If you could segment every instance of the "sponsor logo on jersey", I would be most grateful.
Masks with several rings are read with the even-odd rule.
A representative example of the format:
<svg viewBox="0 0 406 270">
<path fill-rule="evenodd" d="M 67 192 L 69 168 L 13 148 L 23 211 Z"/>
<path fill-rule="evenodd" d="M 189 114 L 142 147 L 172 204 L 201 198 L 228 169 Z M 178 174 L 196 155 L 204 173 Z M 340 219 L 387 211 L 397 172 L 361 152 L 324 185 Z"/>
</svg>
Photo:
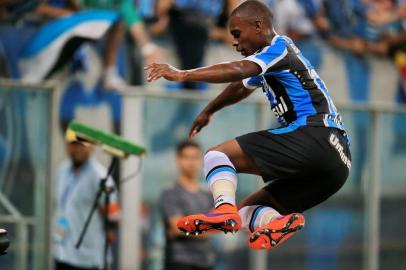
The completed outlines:
<svg viewBox="0 0 406 270">
<path fill-rule="evenodd" d="M 338 125 L 336 126 L 340 127 L 342 126 L 342 122 L 341 115 L 337 115 L 333 116 L 334 115 L 328 115 L 327 118 L 335 123 L 335 125 Z"/>
<path fill-rule="evenodd" d="M 277 98 L 279 98 L 279 100 L 272 109 L 276 117 L 280 117 L 288 111 L 288 108 L 285 101 L 284 100 L 282 96 L 281 96 Z"/>
<path fill-rule="evenodd" d="M 334 134 L 330 134 L 329 143 L 335 148 L 339 154 L 341 159 L 343 162 L 348 168 L 349 170 L 351 167 L 351 161 L 346 155 L 344 152 L 344 148 L 340 142 L 339 143 L 339 138 Z"/>
</svg>

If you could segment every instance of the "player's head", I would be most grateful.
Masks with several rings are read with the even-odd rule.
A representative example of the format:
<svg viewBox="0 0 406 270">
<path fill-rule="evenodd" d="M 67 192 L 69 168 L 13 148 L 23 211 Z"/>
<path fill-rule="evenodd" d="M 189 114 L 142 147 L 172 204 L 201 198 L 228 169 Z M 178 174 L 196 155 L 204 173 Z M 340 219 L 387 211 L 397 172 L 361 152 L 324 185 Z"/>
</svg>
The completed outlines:
<svg viewBox="0 0 406 270">
<path fill-rule="evenodd" d="M 89 158 L 92 152 L 92 147 L 90 144 L 86 144 L 79 142 L 76 141 L 66 142 L 66 150 L 68 155 L 72 162 L 74 167 L 79 167 L 85 163 Z"/>
<path fill-rule="evenodd" d="M 269 44 L 274 34 L 272 22 L 273 14 L 267 5 L 259 1 L 253 0 L 249 0 L 244 2 L 234 9 L 230 16 L 229 23 L 229 30 L 233 37 L 233 46 L 235 46 L 237 51 L 246 56 L 250 55 Z"/>
<path fill-rule="evenodd" d="M 199 174 L 202 167 L 202 152 L 199 144 L 193 141 L 187 140 L 178 144 L 176 151 L 176 160 L 179 171 L 180 174 L 186 176 L 190 178 L 197 178 Z"/>
</svg>

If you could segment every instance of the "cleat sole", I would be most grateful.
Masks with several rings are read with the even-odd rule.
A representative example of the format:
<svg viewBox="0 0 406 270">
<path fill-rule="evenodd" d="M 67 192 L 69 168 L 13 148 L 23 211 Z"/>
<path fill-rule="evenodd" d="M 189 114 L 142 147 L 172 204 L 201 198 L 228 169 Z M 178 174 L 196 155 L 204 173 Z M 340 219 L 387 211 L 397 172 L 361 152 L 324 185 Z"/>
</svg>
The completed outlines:
<svg viewBox="0 0 406 270">
<path fill-rule="evenodd" d="M 279 229 L 270 229 L 266 228 L 258 231 L 252 234 L 252 235 L 249 239 L 249 246 L 254 249 L 269 249 L 273 248 L 277 246 L 286 240 L 298 231 L 304 227 L 304 217 L 299 214 L 292 214 L 288 221 L 283 228 Z M 300 218 L 303 219 L 303 223 L 295 224 L 295 226 L 291 227 L 292 224 Z M 258 243 L 261 243 L 258 247 Z"/>
<path fill-rule="evenodd" d="M 191 223 L 194 224 L 194 227 L 190 226 L 187 230 L 183 228 L 178 228 L 185 233 L 187 237 L 191 234 L 197 235 L 211 231 L 221 231 L 225 233 L 226 234 L 230 232 L 232 233 L 236 233 L 237 232 L 239 228 L 238 223 L 237 221 L 233 219 L 229 219 L 222 222 L 209 222 L 198 219 Z M 190 222 L 186 222 L 185 221 L 185 225 L 187 225 L 186 223 L 191 224 Z"/>
</svg>

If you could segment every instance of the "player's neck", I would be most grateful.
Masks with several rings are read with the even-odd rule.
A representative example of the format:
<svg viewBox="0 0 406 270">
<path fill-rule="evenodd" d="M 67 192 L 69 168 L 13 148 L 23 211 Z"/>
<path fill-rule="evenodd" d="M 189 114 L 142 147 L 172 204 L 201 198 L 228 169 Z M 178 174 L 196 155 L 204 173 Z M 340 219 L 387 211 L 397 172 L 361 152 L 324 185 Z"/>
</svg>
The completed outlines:
<svg viewBox="0 0 406 270">
<path fill-rule="evenodd" d="M 272 42 L 272 41 L 277 34 L 275 31 L 271 31 L 270 33 L 265 35 L 265 43 L 264 47 L 265 47 L 271 44 Z"/>
<path fill-rule="evenodd" d="M 179 175 L 178 178 L 178 182 L 182 187 L 191 192 L 195 192 L 199 190 L 199 181 L 197 177 L 192 177 L 185 175 Z"/>
</svg>

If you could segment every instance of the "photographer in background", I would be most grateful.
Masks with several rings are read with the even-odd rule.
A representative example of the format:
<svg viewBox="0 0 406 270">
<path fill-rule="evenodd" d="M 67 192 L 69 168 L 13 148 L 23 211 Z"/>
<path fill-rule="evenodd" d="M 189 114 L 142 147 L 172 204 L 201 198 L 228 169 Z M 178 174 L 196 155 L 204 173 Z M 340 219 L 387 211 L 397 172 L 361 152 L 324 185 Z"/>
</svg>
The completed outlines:
<svg viewBox="0 0 406 270">
<path fill-rule="evenodd" d="M 96 194 L 100 187 L 100 183 L 106 174 L 106 169 L 97 161 L 91 157 L 92 153 L 92 146 L 78 141 L 68 141 L 66 145 L 66 149 L 69 159 L 61 164 L 58 170 L 56 188 L 56 208 L 55 216 L 56 220 L 54 236 L 54 254 L 56 270 L 91 270 L 102 269 L 104 260 L 103 260 L 105 236 L 105 229 L 109 230 L 110 240 L 112 237 L 110 228 L 104 228 L 103 218 L 104 208 L 104 196 L 100 198 L 98 214 L 94 215 L 90 223 L 80 248 L 76 249 L 75 245 L 79 238 L 81 232 L 94 201 Z M 112 224 L 116 224 L 118 219 L 119 209 L 117 202 L 117 194 L 113 191 L 108 209 L 109 218 Z M 108 178 L 106 186 L 114 186 L 113 178 Z M 111 254 L 109 254 L 108 262 L 112 262 Z"/>
</svg>

